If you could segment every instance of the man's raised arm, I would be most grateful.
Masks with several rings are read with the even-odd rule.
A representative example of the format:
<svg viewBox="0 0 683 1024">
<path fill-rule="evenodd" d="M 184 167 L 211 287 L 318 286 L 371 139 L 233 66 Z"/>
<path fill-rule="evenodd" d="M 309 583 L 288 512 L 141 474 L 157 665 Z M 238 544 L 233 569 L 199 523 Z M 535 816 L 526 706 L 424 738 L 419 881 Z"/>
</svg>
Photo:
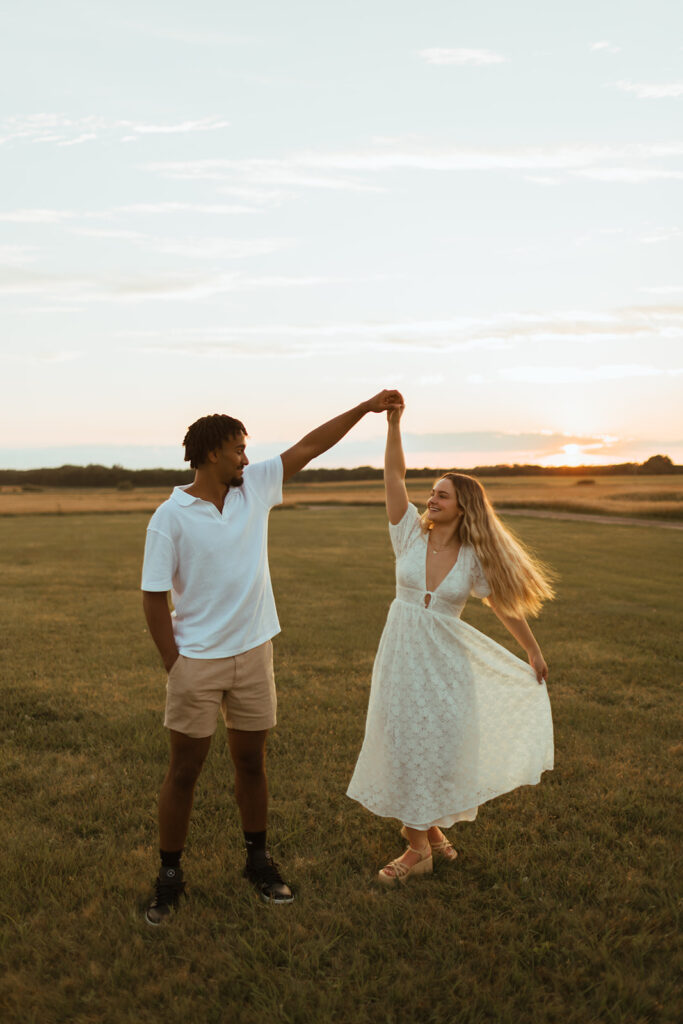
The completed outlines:
<svg viewBox="0 0 683 1024">
<path fill-rule="evenodd" d="M 287 480 L 306 466 L 310 461 L 328 450 L 341 440 L 349 431 L 368 412 L 385 412 L 390 408 L 403 406 L 403 398 L 397 390 L 383 390 L 372 398 L 328 421 L 307 434 L 296 444 L 281 454 L 283 466 L 283 480 Z"/>
</svg>

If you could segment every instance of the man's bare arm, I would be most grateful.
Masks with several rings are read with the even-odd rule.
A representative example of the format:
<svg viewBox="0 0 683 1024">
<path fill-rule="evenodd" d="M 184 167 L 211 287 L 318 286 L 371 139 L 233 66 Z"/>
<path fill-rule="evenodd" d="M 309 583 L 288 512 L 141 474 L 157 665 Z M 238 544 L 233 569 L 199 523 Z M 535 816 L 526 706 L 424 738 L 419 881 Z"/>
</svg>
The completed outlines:
<svg viewBox="0 0 683 1024">
<path fill-rule="evenodd" d="M 143 608 L 150 633 L 159 651 L 162 661 L 167 672 L 171 669 L 179 655 L 174 636 L 167 592 L 155 592 L 143 591 Z"/>
<path fill-rule="evenodd" d="M 384 390 L 372 398 L 345 412 L 318 427 L 306 435 L 296 444 L 281 455 L 283 466 L 283 480 L 287 480 L 306 466 L 310 461 L 331 448 L 343 438 L 360 419 L 369 412 L 384 412 L 391 408 L 403 405 L 403 398 L 397 390 Z"/>
</svg>

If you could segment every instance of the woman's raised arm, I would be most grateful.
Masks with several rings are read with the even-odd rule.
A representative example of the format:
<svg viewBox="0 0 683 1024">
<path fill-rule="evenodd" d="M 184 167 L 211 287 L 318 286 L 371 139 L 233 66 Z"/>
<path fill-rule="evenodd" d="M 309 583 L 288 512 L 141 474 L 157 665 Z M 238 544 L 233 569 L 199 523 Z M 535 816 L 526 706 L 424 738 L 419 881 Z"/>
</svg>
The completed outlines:
<svg viewBox="0 0 683 1024">
<path fill-rule="evenodd" d="M 387 412 L 387 435 L 384 470 L 385 496 L 388 517 L 391 524 L 396 525 L 401 521 L 408 507 L 409 501 L 405 481 L 406 466 L 401 440 L 400 421 L 404 406 L 391 408 Z"/>
</svg>

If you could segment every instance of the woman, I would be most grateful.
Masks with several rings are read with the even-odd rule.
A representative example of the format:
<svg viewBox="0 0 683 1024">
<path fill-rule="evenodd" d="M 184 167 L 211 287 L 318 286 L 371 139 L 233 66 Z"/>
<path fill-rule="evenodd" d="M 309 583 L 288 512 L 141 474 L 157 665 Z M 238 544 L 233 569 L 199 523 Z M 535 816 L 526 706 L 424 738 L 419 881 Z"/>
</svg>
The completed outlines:
<svg viewBox="0 0 683 1024">
<path fill-rule="evenodd" d="M 364 742 L 347 794 L 376 814 L 401 820 L 408 849 L 379 872 L 379 882 L 391 886 L 432 870 L 434 855 L 452 862 L 458 854 L 441 830 L 463 820 L 475 820 L 479 804 L 524 784 L 537 784 L 543 771 L 553 768 L 552 720 L 546 686 L 548 667 L 524 616 L 537 614 L 543 601 L 554 597 L 547 572 L 500 523 L 480 484 L 470 476 L 448 473 L 434 484 L 424 516 L 408 500 L 400 429 L 401 407 L 389 410 L 385 466 L 386 503 L 396 561 L 397 595 L 390 608 L 374 666 Z M 470 593 L 484 599 L 528 655 L 529 665 L 458 618 Z"/>
</svg>

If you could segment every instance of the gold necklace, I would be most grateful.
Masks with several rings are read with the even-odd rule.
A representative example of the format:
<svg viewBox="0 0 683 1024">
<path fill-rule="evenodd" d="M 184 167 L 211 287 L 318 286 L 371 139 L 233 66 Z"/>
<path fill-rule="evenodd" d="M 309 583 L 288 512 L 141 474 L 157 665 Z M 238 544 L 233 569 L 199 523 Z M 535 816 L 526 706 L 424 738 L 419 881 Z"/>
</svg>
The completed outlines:
<svg viewBox="0 0 683 1024">
<path fill-rule="evenodd" d="M 441 553 L 446 550 L 449 546 L 450 542 L 445 545 L 445 547 L 441 549 L 437 549 L 432 546 L 432 548 L 431 549 L 433 553 Z"/>
</svg>

